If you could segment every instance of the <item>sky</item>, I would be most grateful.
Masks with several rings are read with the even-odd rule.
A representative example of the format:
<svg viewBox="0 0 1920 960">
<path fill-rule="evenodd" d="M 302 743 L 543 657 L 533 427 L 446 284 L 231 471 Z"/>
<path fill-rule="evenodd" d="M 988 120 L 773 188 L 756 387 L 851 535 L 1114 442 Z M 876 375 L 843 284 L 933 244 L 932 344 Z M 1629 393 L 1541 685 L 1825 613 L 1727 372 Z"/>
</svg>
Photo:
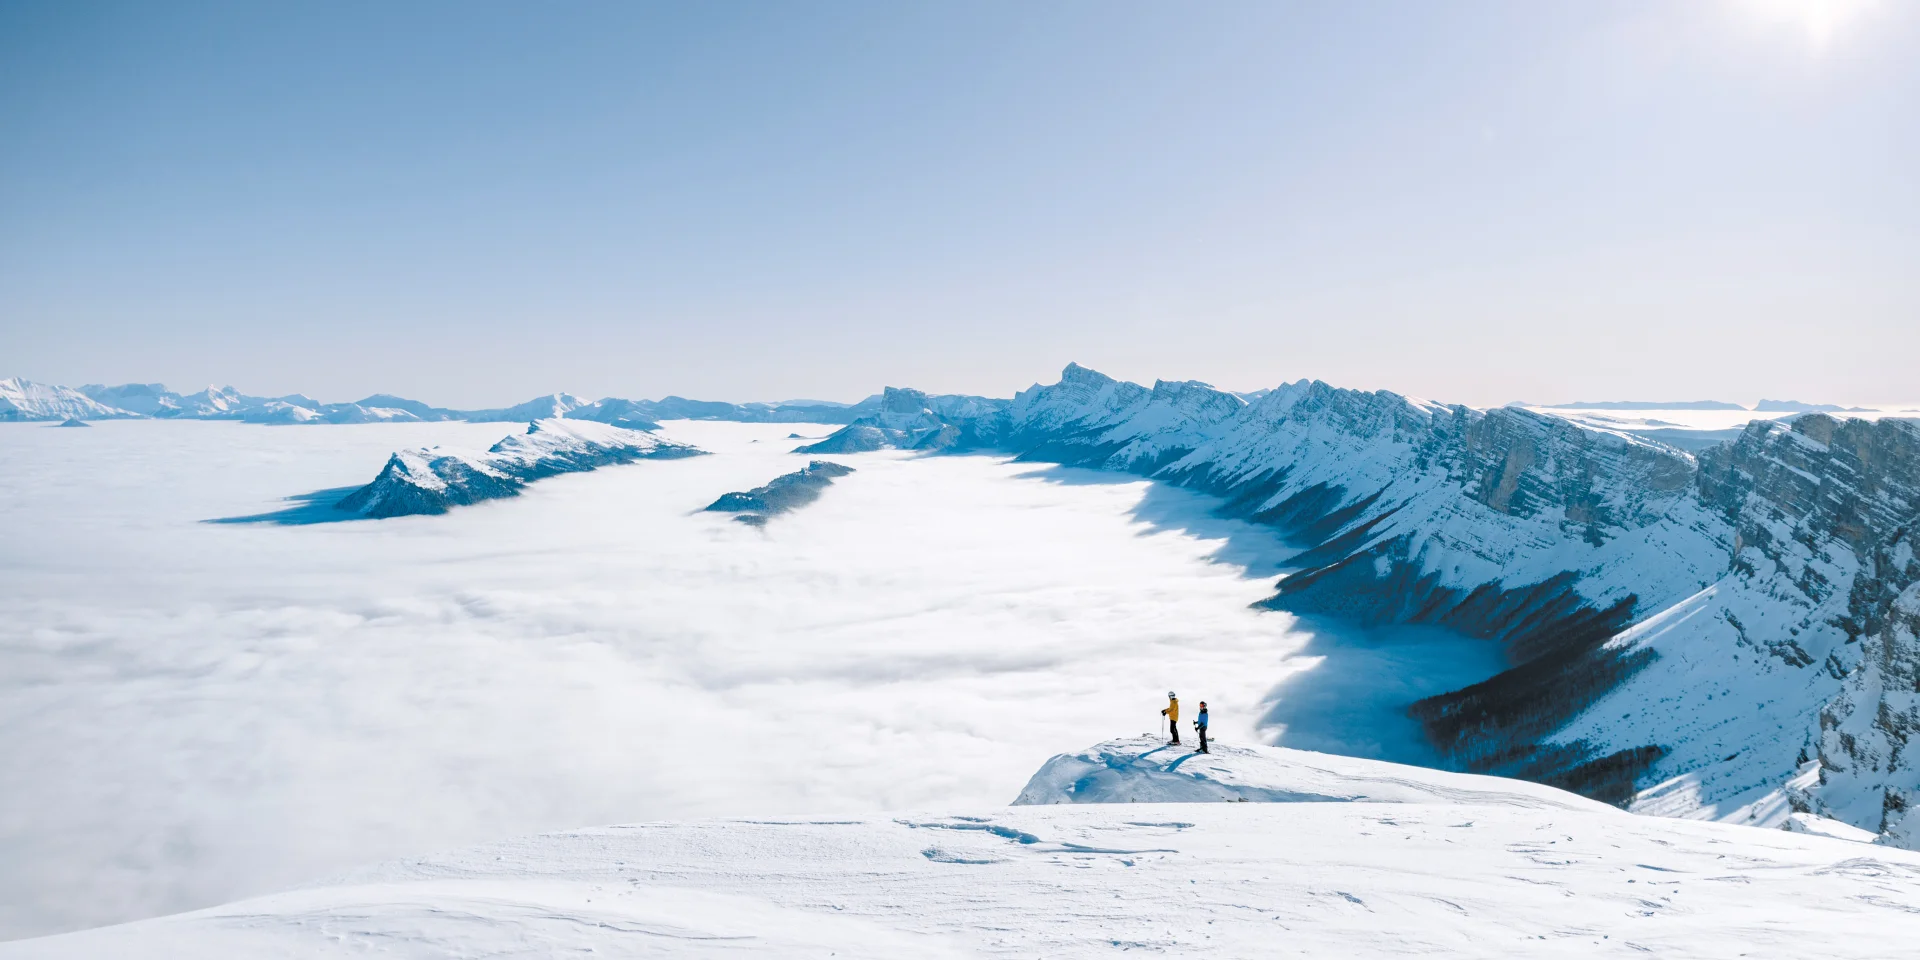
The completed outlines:
<svg viewBox="0 0 1920 960">
<path fill-rule="evenodd" d="M 1005 396 L 1076 361 L 1131 380 L 1199 379 L 1242 391 L 1305 377 L 1456 402 L 1784 398 L 1920 406 L 1920 4 L 1883 0 L 1447 3 L 325 4 L 0 3 L 0 375 L 60 383 L 150 381 L 342 400 L 388 391 L 451 406 L 499 405 L 558 390 L 597 396 L 855 400 L 888 385 Z"/>
</svg>

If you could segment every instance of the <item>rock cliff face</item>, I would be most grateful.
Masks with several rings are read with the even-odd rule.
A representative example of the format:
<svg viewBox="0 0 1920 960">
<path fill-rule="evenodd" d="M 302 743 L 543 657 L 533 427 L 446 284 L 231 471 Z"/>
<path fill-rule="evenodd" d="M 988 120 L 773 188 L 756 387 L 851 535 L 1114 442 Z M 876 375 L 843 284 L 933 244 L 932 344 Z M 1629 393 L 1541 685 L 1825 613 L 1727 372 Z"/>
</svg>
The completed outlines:
<svg viewBox="0 0 1920 960">
<path fill-rule="evenodd" d="M 1818 748 L 1818 781 L 1793 797 L 1809 811 L 1880 832 L 1891 843 L 1920 850 L 1920 763 L 1909 750 L 1920 731 L 1920 582 L 1908 587 L 1891 606 L 1879 630 L 1862 640 L 1859 665 L 1847 679 L 1841 695 L 1821 712 Z"/>
<path fill-rule="evenodd" d="M 1136 473 L 1220 495 L 1225 512 L 1277 528 L 1305 549 L 1264 606 L 1368 622 L 1436 624 L 1502 644 L 1511 668 L 1485 682 L 1418 703 L 1413 711 L 1441 752 L 1462 769 L 1529 777 L 1649 812 L 1781 825 L 1796 804 L 1911 844 L 1903 814 L 1917 786 L 1903 747 L 1914 728 L 1913 679 L 1920 663 L 1903 592 L 1920 577 L 1908 539 L 1920 510 L 1920 421 L 1837 420 L 1822 414 L 1750 425 L 1738 438 L 1692 453 L 1638 436 L 1513 407 L 1483 411 L 1301 380 L 1251 400 L 1195 382 L 1123 383 L 1074 364 L 1056 384 L 1031 387 L 1001 407 L 984 400 L 950 414 L 926 401 L 900 429 L 914 444 L 941 433 L 1031 459 Z M 1789 788 L 1807 760 L 1819 759 L 1826 781 Z"/>
</svg>

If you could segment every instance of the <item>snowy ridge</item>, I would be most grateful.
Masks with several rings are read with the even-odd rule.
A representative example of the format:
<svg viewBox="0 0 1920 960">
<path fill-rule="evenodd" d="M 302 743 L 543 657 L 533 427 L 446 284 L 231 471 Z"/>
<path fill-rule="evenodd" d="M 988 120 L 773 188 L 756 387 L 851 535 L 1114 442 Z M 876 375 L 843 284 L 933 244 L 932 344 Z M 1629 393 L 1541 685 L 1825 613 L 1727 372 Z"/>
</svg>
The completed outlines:
<svg viewBox="0 0 1920 960">
<path fill-rule="evenodd" d="M 1783 956 L 1878 958 L 1905 955 L 1920 936 L 1920 855 L 1822 836 L 1837 826 L 1803 818 L 1796 833 L 1632 816 L 1548 787 L 1296 751 L 1233 749 L 1187 760 L 1172 774 L 1148 741 L 1115 741 L 1052 760 L 1027 788 L 1037 803 L 998 809 L 856 816 L 700 820 L 580 829 L 375 866 L 329 882 L 184 914 L 0 945 L 0 958 L 244 956 L 539 957 L 585 954 L 632 957 L 1107 957 L 1122 949 L 1219 958 L 1302 957 Z M 1227 789 L 1287 802 L 1121 802 L 1137 793 L 1204 787 L 1217 775 Z M 1090 768 L 1102 803 L 1048 803 L 1085 780 Z"/>
<path fill-rule="evenodd" d="M 525 433 L 509 436 L 482 453 L 460 453 L 431 448 L 395 452 L 374 481 L 341 499 L 336 508 L 372 518 L 444 513 L 453 506 L 517 495 L 527 483 L 554 474 L 583 471 L 645 459 L 668 459 L 701 454 L 700 449 L 635 430 L 584 421 L 545 419 L 530 423 Z"/>
</svg>

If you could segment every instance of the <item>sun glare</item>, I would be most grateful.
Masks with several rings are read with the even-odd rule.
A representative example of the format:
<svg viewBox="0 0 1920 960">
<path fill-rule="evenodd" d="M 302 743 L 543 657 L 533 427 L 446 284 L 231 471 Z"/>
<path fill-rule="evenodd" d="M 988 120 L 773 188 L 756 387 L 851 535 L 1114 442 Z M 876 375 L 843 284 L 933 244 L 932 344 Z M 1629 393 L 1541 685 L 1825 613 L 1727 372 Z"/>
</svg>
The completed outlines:
<svg viewBox="0 0 1920 960">
<path fill-rule="evenodd" d="M 1873 9 L 1881 5 L 1881 0 L 1739 0 L 1738 5 L 1750 13 L 1771 23 L 1796 28 L 1803 32 L 1810 50 L 1815 54 L 1824 53 L 1842 32 L 1850 28 Z"/>
</svg>

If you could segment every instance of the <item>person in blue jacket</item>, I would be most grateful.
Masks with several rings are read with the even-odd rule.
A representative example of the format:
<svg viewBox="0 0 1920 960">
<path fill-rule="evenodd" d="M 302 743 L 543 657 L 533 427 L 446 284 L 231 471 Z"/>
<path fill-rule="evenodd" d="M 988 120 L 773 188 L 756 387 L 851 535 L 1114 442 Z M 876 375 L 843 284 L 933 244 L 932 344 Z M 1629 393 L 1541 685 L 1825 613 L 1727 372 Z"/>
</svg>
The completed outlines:
<svg viewBox="0 0 1920 960">
<path fill-rule="evenodd" d="M 1206 701 L 1201 701 L 1194 723 L 1197 732 L 1199 743 L 1196 753 L 1209 753 L 1207 736 L 1209 715 Z"/>
</svg>

